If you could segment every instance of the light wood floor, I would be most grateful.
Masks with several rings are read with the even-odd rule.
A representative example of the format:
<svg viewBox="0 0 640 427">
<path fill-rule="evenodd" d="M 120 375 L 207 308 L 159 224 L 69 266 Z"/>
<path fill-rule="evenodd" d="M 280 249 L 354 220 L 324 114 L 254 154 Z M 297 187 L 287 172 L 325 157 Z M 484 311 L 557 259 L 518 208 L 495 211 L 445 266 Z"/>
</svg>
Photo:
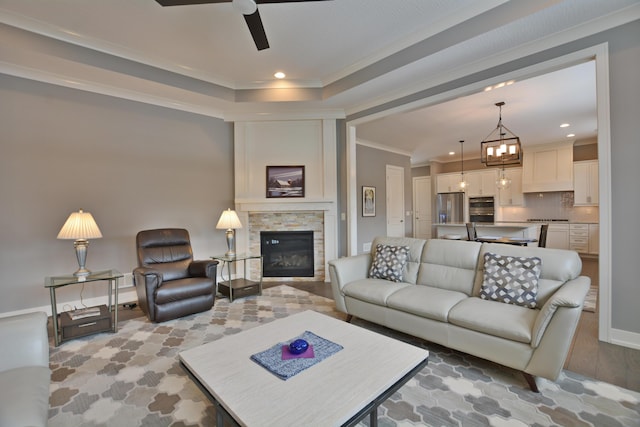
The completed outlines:
<svg viewBox="0 0 640 427">
<path fill-rule="evenodd" d="M 565 365 L 565 369 L 629 389 L 640 392 L 640 350 L 635 350 L 598 341 L 598 314 L 596 309 L 595 313 L 583 311 Z M 283 284 L 318 295 L 333 299 L 330 284 L 322 282 L 298 282 L 285 281 L 281 282 L 267 282 L 263 284 L 265 288 Z M 592 278 L 592 283 L 597 285 L 598 275 L 598 266 L 597 259 L 583 259 L 583 274 Z M 119 313 L 120 321 L 143 315 L 138 308 L 134 309 L 120 308 Z"/>
</svg>

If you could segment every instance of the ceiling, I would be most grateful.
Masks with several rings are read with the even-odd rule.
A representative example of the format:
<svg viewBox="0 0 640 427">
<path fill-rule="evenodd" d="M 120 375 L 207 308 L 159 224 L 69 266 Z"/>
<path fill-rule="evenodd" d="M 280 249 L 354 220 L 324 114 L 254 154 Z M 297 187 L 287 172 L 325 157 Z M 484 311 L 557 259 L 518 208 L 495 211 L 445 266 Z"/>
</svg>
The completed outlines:
<svg viewBox="0 0 640 427">
<path fill-rule="evenodd" d="M 595 136 L 595 67 L 590 62 L 490 91 L 476 93 L 435 105 L 395 111 L 393 115 L 378 114 L 367 120 L 366 111 L 407 96 L 494 66 L 640 18 L 640 0 L 547 0 L 341 0 L 258 5 L 271 48 L 258 52 L 242 16 L 229 3 L 163 7 L 154 0 L 0 0 L 0 73 L 156 104 L 231 120 L 358 117 L 357 139 L 410 155 L 414 164 L 446 159 L 446 152 L 456 149 L 458 139 L 469 141 L 469 153 L 496 125 L 498 116 L 497 101 L 504 101 L 503 122 L 527 144 L 563 140 L 567 132 L 558 125 L 566 120 L 578 139 Z M 272 76 L 277 71 L 286 72 L 287 78 L 279 81 Z"/>
</svg>

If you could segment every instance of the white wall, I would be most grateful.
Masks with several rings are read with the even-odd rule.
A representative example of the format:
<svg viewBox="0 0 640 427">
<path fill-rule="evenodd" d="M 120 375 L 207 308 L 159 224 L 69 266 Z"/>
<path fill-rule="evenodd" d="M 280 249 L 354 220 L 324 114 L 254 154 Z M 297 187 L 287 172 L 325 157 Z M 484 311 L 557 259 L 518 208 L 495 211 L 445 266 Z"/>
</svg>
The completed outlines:
<svg viewBox="0 0 640 427">
<path fill-rule="evenodd" d="M 93 270 L 113 268 L 129 274 L 136 265 L 135 235 L 139 230 L 160 227 L 183 227 L 190 230 L 195 256 L 202 259 L 226 250 L 224 233 L 214 229 L 220 212 L 233 204 L 233 166 L 232 125 L 221 120 L 74 90 L 7 76 L 0 75 L 0 200 L 0 315 L 49 305 L 49 293 L 44 287 L 44 276 L 72 273 L 78 267 L 72 241 L 55 239 L 69 213 L 81 208 L 92 213 L 104 237 L 90 242 L 86 267 Z M 71 286 L 59 294 L 60 303 L 79 299 L 80 286 Z M 83 297 L 104 295 L 106 286 L 86 285 Z"/>
</svg>

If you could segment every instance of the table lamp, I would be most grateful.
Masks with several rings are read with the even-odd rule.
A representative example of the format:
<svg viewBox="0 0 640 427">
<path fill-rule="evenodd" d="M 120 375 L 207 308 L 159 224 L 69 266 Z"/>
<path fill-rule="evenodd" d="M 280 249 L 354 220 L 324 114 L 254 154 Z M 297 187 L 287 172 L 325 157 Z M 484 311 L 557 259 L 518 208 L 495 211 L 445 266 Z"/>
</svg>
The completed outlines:
<svg viewBox="0 0 640 427">
<path fill-rule="evenodd" d="M 233 257 L 236 255 L 235 250 L 235 229 L 242 228 L 242 225 L 238 217 L 237 213 L 229 208 L 223 212 L 216 226 L 216 229 L 226 229 L 226 238 L 228 250 L 225 254 L 226 256 Z"/>
<path fill-rule="evenodd" d="M 71 213 L 57 236 L 58 239 L 75 239 L 74 246 L 76 253 L 79 268 L 74 274 L 74 276 L 81 277 L 88 276 L 91 272 L 85 268 L 87 250 L 89 243 L 88 239 L 101 238 L 102 235 L 91 213 L 85 212 L 81 209 L 77 212 Z"/>
</svg>

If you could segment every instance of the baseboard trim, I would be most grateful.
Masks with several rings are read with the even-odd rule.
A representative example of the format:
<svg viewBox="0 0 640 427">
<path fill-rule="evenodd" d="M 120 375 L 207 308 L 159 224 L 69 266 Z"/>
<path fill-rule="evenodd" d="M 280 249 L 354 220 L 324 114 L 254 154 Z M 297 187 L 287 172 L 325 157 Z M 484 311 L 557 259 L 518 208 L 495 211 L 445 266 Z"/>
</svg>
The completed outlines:
<svg viewBox="0 0 640 427">
<path fill-rule="evenodd" d="M 613 344 L 633 349 L 640 350 L 640 334 L 638 333 L 615 329 L 611 329 L 610 335 L 611 341 L 609 341 Z"/>
</svg>

